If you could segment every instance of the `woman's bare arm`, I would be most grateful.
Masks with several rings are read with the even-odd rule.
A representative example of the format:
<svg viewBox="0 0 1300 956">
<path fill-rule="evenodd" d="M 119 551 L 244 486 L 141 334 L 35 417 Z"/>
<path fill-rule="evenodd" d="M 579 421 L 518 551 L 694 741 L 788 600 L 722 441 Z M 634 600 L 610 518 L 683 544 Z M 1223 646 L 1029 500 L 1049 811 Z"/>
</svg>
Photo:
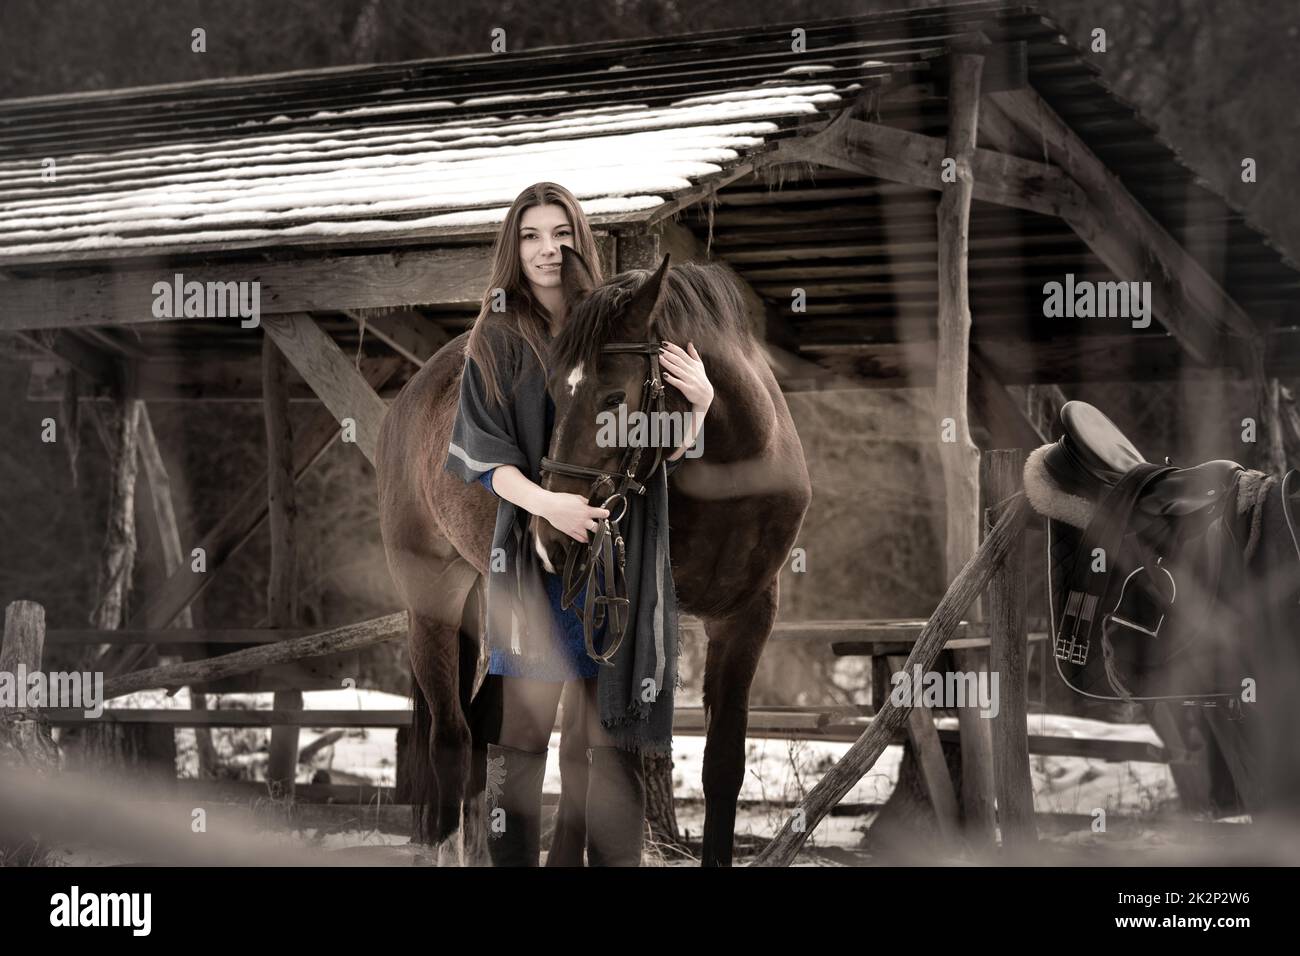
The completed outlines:
<svg viewBox="0 0 1300 956">
<path fill-rule="evenodd" d="M 547 500 L 552 494 L 532 481 L 513 465 L 500 465 L 493 470 L 492 479 L 492 489 L 501 497 L 535 515 L 544 516 Z"/>
<path fill-rule="evenodd" d="M 676 461 L 696 442 L 702 429 L 705 417 L 714 397 L 714 389 L 708 378 L 700 355 L 693 344 L 688 342 L 688 350 L 684 350 L 670 342 L 665 342 L 659 354 L 664 380 L 681 392 L 690 404 L 691 412 L 686 423 L 686 433 L 683 444 L 667 457 L 669 462 Z"/>
<path fill-rule="evenodd" d="M 595 529 L 595 519 L 610 516 L 609 510 L 590 506 L 581 495 L 548 491 L 531 480 L 514 465 L 500 465 L 492 472 L 492 489 L 500 496 L 529 512 L 546 520 L 557 530 L 584 544 L 588 541 L 587 532 Z"/>
</svg>

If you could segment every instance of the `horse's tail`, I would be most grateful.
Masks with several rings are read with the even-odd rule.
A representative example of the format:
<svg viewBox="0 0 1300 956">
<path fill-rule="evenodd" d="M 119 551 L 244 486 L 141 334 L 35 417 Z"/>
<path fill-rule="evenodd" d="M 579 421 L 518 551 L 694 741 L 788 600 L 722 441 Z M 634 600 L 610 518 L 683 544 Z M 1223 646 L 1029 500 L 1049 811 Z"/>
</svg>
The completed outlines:
<svg viewBox="0 0 1300 956">
<path fill-rule="evenodd" d="M 432 712 L 418 683 L 412 674 L 410 694 L 412 717 L 410 726 L 398 730 L 397 748 L 402 757 L 398 764 L 397 799 L 410 804 L 412 811 L 412 831 L 417 842 L 428 843 L 436 828 L 436 818 L 429 819 L 430 808 L 436 806 L 431 797 L 436 790 L 429 753 Z"/>
</svg>

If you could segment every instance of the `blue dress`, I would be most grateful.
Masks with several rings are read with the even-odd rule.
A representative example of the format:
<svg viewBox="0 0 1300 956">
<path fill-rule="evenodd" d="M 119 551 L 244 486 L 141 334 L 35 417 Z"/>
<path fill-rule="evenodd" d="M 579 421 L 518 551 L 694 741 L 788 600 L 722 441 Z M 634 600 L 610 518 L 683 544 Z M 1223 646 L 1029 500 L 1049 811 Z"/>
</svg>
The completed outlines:
<svg viewBox="0 0 1300 956">
<path fill-rule="evenodd" d="M 488 674 L 562 682 L 579 678 L 589 678 L 598 676 L 600 665 L 587 654 L 583 633 L 583 625 L 578 609 L 586 605 L 585 586 L 568 610 L 561 609 L 563 583 L 561 574 L 542 573 L 552 610 L 553 627 L 559 638 L 558 644 L 564 648 L 564 659 L 544 662 L 528 661 L 498 649 L 491 649 Z M 598 652 L 604 650 L 604 638 L 609 618 L 593 631 L 593 644 Z M 555 407 L 548 393 L 546 400 L 546 423 L 548 436 L 553 426 Z M 489 491 L 493 491 L 492 476 L 495 469 L 490 469 L 478 479 Z M 603 575 L 598 567 L 598 578 L 603 588 Z"/>
</svg>

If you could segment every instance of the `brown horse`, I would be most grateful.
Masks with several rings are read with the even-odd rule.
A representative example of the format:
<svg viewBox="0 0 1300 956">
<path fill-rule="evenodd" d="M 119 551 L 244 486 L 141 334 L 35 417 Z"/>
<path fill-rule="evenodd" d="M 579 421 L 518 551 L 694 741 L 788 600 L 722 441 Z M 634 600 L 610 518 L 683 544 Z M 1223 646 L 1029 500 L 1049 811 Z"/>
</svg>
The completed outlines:
<svg viewBox="0 0 1300 956">
<path fill-rule="evenodd" d="M 679 608 L 702 619 L 709 640 L 703 688 L 706 717 L 704 866 L 731 864 L 737 795 L 743 779 L 749 689 L 778 607 L 778 574 L 794 543 L 812 494 L 805 459 L 786 403 L 749 326 L 741 300 L 729 276 L 717 267 L 688 264 L 658 271 L 630 270 L 597 287 L 580 257 L 565 249 L 563 271 L 570 313 L 547 358 L 556 417 L 549 457 L 601 469 L 616 464 L 617 450 L 596 447 L 596 408 L 614 391 L 623 391 L 633 413 L 647 371 L 644 355 L 598 355 L 605 342 L 663 340 L 695 344 L 716 394 L 701 436 L 702 455 L 673 473 L 669 490 L 671 556 Z M 390 569 L 411 614 L 409 649 L 415 683 L 409 777 L 422 840 L 440 843 L 455 835 L 464 808 L 467 834 L 482 818 L 486 744 L 494 739 L 500 702 L 482 691 L 470 701 L 478 658 L 477 612 L 463 614 L 470 592 L 487 569 L 497 501 L 480 483 L 465 483 L 444 469 L 468 334 L 449 342 L 410 380 L 391 406 L 381 429 L 376 460 L 382 531 Z M 548 865 L 581 865 L 585 830 L 586 761 L 582 719 L 565 694 L 561 748 L 562 795 Z M 568 539 L 534 516 L 528 529 L 561 564 Z M 587 494 L 584 481 L 547 474 L 544 488 Z M 683 395 L 669 387 L 667 410 L 688 412 Z M 581 362 L 587 374 L 569 374 Z"/>
</svg>

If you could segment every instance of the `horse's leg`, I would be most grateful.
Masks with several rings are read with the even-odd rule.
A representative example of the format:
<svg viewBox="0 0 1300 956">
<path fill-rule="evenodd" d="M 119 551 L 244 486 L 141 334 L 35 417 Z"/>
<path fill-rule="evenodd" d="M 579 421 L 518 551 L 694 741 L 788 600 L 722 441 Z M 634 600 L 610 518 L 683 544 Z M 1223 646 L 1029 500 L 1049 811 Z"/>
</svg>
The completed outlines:
<svg viewBox="0 0 1300 956">
<path fill-rule="evenodd" d="M 429 724 L 418 737 L 426 737 L 430 787 L 426 791 L 422 836 L 431 843 L 441 844 L 455 834 L 460 824 L 460 809 L 469 776 L 472 741 L 468 723 L 461 707 L 459 688 L 460 626 L 441 620 L 433 620 L 412 612 L 409 649 L 413 675 L 426 704 Z"/>
<path fill-rule="evenodd" d="M 463 864 L 469 866 L 490 866 L 490 859 L 487 846 L 486 789 L 486 747 L 498 731 L 500 719 L 500 680 L 489 686 L 485 672 L 483 685 L 476 688 L 484 640 L 485 582 L 481 576 L 471 591 L 466 604 L 460 637 L 460 691 L 462 711 L 468 715 L 472 738 L 471 771 L 462 806 L 462 831 Z"/>
<path fill-rule="evenodd" d="M 420 817 L 420 839 L 440 845 L 459 830 L 460 810 L 469 777 L 472 740 L 467 718 L 462 706 L 460 682 L 460 645 L 462 637 L 462 613 L 468 593 L 479 573 L 463 559 L 424 555 L 418 565 L 399 564 L 403 571 L 420 571 L 418 578 L 409 572 L 401 578 L 406 595 L 415 595 L 419 603 L 409 608 L 410 626 L 408 649 L 417 697 L 411 732 L 411 758 L 412 800 Z"/>
<path fill-rule="evenodd" d="M 588 779 L 588 764 L 585 753 L 588 743 L 586 731 L 584 687 L 580 678 L 565 683 L 562 699 L 560 751 L 561 792 L 555 818 L 555 824 L 546 866 L 583 867 L 584 861 L 586 798 Z"/>
<path fill-rule="evenodd" d="M 737 801 L 745 770 L 745 745 L 750 689 L 760 656 L 774 622 L 777 605 L 777 585 L 774 580 L 767 590 L 758 594 L 741 610 L 727 618 L 708 620 L 705 625 L 708 641 L 704 683 L 704 702 L 706 726 L 706 744 L 703 762 L 703 784 L 705 799 L 705 814 L 702 866 L 730 866 L 732 859 Z"/>
</svg>

